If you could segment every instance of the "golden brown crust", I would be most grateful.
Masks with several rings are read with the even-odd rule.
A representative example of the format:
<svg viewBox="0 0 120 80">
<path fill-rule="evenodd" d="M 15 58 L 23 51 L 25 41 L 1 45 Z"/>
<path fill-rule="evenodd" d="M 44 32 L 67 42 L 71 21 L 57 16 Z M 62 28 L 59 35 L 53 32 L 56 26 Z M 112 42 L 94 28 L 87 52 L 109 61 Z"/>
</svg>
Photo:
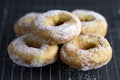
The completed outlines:
<svg viewBox="0 0 120 80">
<path fill-rule="evenodd" d="M 16 34 L 16 36 L 21 36 L 22 35 L 30 32 L 30 27 L 33 20 L 39 15 L 40 15 L 40 13 L 32 12 L 30 13 L 28 13 L 22 17 L 16 22 L 14 26 L 14 30 Z"/>
<path fill-rule="evenodd" d="M 81 34 L 89 33 L 93 33 L 98 34 L 102 36 L 105 36 L 107 32 L 107 26 L 105 21 L 103 20 L 97 20 L 96 23 L 95 23 L 92 25 L 86 24 L 82 24 L 82 26 L 85 26 L 81 28 Z M 87 26 L 88 25 L 90 26 Z M 89 28 L 88 29 L 88 27 L 89 27 Z"/>
<path fill-rule="evenodd" d="M 80 35 L 79 37 L 74 40 L 67 43 L 63 45 L 61 50 L 60 57 L 63 62 L 76 69 L 85 71 L 88 70 L 98 68 L 108 63 L 110 60 L 112 56 L 112 50 L 109 43 L 108 42 L 105 38 L 99 35 L 93 34 L 83 34 L 85 35 Z"/>
<path fill-rule="evenodd" d="M 78 16 L 78 17 L 80 20 L 82 24 L 81 30 L 81 34 L 92 33 L 98 34 L 104 36 L 106 35 L 107 31 L 107 22 L 105 18 L 100 14 L 96 12 L 88 10 L 76 10 L 72 12 L 74 15 Z"/>
<path fill-rule="evenodd" d="M 20 37 L 19 37 L 10 43 L 8 47 L 8 50 L 10 57 L 13 61 L 14 62 L 19 65 L 29 67 L 39 67 L 50 64 L 54 62 L 55 62 L 57 55 L 58 46 L 56 45 L 49 45 L 41 42 L 39 38 L 36 37 L 32 34 L 26 34 L 24 35 Z M 19 61 L 16 61 L 17 60 Z"/>
<path fill-rule="evenodd" d="M 40 17 L 39 15 L 32 24 L 32 25 L 31 29 L 33 33 L 37 36 L 41 37 L 49 44 L 59 44 L 64 43 L 73 39 L 79 35 L 81 30 L 81 24 L 78 18 L 67 11 L 57 10 L 52 10 L 50 11 L 49 11 L 40 15 Z"/>
</svg>

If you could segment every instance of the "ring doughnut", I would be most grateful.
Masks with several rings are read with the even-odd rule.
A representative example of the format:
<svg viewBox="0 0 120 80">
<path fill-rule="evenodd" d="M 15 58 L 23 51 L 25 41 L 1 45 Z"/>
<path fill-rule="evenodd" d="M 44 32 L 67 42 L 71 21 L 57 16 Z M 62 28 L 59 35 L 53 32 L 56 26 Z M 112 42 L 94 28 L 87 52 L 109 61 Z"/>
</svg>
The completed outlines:
<svg viewBox="0 0 120 80">
<path fill-rule="evenodd" d="M 45 43 L 42 43 L 39 38 L 35 37 L 33 34 L 29 33 L 24 35 L 23 35 L 20 37 L 19 37 L 10 43 L 8 47 L 8 51 L 9 55 L 13 62 L 19 65 L 27 67 L 41 67 L 52 63 L 56 61 L 57 55 L 58 46 L 56 45 L 49 45 Z"/>
<path fill-rule="evenodd" d="M 59 44 L 64 43 L 73 39 L 79 35 L 81 30 L 81 24 L 78 18 L 74 15 L 67 11 L 59 10 L 52 10 L 47 12 L 46 12 L 38 16 L 33 22 L 31 29 L 34 35 L 35 33 L 35 35 L 40 37 L 42 38 L 49 44 Z"/>
<path fill-rule="evenodd" d="M 95 33 L 96 35 L 96 33 L 100 35 L 105 36 L 107 31 L 107 22 L 105 18 L 100 14 L 96 12 L 89 10 L 74 10 L 72 13 L 77 16 L 78 16 L 78 17 L 80 20 L 82 25 L 81 30 L 81 34 L 91 33 Z"/>
<path fill-rule="evenodd" d="M 91 34 L 93 33 L 89 34 L 83 34 L 76 38 L 76 39 L 69 42 L 63 45 L 61 49 L 60 55 L 60 59 L 65 63 L 69 65 L 69 66 L 78 70 L 82 70 L 83 71 L 99 68 L 106 64 L 111 60 L 112 54 L 112 50 L 108 41 L 103 37 L 99 35 L 95 34 Z"/>
<path fill-rule="evenodd" d="M 14 30 L 16 34 L 16 36 L 20 36 L 24 34 L 31 32 L 30 31 L 31 22 L 39 15 L 39 13 L 33 12 L 29 13 L 28 13 L 22 17 L 16 22 L 14 26 Z"/>
</svg>

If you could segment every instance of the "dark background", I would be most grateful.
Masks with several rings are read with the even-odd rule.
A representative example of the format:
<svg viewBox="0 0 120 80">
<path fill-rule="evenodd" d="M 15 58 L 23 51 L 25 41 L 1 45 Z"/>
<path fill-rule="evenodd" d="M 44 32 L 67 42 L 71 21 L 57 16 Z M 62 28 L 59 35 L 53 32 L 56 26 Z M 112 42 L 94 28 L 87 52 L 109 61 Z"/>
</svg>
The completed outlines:
<svg viewBox="0 0 120 80">
<path fill-rule="evenodd" d="M 0 79 L 3 80 L 120 80 L 120 35 L 120 0 L 0 0 Z M 13 30 L 13 26 L 17 19 L 29 12 L 34 11 L 43 12 L 48 10 L 52 10 L 53 9 L 61 9 L 71 11 L 75 9 L 89 9 L 94 10 L 100 13 L 105 16 L 107 20 L 109 25 L 108 28 L 108 32 L 106 37 L 109 41 L 113 49 L 113 56 L 111 61 L 105 66 L 99 69 L 87 71 L 85 72 L 75 70 L 62 63 L 59 59 L 53 64 L 42 68 L 29 68 L 21 67 L 15 64 L 9 59 L 7 49 L 8 44 L 15 38 L 15 35 Z"/>
</svg>

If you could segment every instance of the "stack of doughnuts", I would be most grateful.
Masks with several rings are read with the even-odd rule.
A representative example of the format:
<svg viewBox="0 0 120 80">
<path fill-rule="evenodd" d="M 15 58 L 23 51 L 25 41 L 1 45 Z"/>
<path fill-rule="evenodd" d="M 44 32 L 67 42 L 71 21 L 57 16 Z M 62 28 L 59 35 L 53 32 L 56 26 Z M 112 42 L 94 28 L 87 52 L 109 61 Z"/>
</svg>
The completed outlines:
<svg viewBox="0 0 120 80">
<path fill-rule="evenodd" d="M 66 64 L 75 69 L 84 71 L 94 69 L 101 67 L 106 64 L 111 60 L 112 54 L 112 49 L 109 43 L 105 37 L 104 36 L 106 35 L 107 31 L 107 22 L 105 18 L 100 14 L 96 12 L 89 10 L 82 10 L 78 9 L 71 12 L 70 12 L 63 10 L 52 10 L 42 13 L 38 13 L 34 12 L 28 13 L 21 18 L 15 23 L 14 30 L 16 34 L 17 38 L 11 42 L 8 46 L 8 51 L 10 59 L 15 63 L 21 66 L 30 67 L 41 67 L 50 64 L 54 63 L 57 59 L 58 54 L 59 54 L 61 61 Z M 61 49 L 58 44 L 62 45 Z M 57 49 L 60 49 L 59 53 Z"/>
</svg>

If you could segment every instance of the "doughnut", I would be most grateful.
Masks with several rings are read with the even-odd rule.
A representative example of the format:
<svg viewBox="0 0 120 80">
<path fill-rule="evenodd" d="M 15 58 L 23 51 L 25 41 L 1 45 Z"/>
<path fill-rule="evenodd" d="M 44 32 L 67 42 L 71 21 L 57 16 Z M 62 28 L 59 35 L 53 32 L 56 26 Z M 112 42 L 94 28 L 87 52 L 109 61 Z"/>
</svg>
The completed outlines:
<svg viewBox="0 0 120 80">
<path fill-rule="evenodd" d="M 82 34 L 80 35 L 75 39 L 71 41 L 66 43 L 62 46 L 60 54 L 60 58 L 62 61 L 63 62 L 70 66 L 70 67 L 74 68 L 78 70 L 87 71 L 87 70 L 96 69 L 101 67 L 108 63 L 111 59 L 112 55 L 112 50 L 110 45 L 108 41 L 106 40 L 108 39 L 106 39 L 100 35 L 91 33 L 87 34 Z"/>
<path fill-rule="evenodd" d="M 40 38 L 37 37 L 30 33 L 26 33 L 28 34 L 25 34 L 17 38 L 10 43 L 8 47 L 8 51 L 10 59 L 15 63 L 21 66 L 30 67 L 41 67 L 46 65 L 51 64 L 56 61 L 57 55 L 58 46 L 56 45 L 49 45 L 45 43 L 42 43 Z"/>
<path fill-rule="evenodd" d="M 78 17 L 81 22 L 82 27 L 81 28 L 81 34 L 92 33 L 98 34 L 104 36 L 106 35 L 107 31 L 107 24 L 108 26 L 106 19 L 100 14 L 96 12 L 89 10 L 82 10 L 76 9 L 78 10 L 74 10 L 72 13 Z"/>
<path fill-rule="evenodd" d="M 78 18 L 74 15 L 67 11 L 59 10 L 50 10 L 52 11 L 48 11 L 38 16 L 33 22 L 31 28 L 32 33 L 37 36 L 38 36 L 46 41 L 46 43 L 51 44 L 59 44 L 67 42 L 73 39 L 79 35 L 81 30 L 81 24 Z"/>
<path fill-rule="evenodd" d="M 14 30 L 16 34 L 16 36 L 21 36 L 22 35 L 30 32 L 30 30 L 31 22 L 41 13 L 32 12 L 30 13 L 28 13 L 26 14 L 17 21 L 14 26 Z"/>
</svg>

